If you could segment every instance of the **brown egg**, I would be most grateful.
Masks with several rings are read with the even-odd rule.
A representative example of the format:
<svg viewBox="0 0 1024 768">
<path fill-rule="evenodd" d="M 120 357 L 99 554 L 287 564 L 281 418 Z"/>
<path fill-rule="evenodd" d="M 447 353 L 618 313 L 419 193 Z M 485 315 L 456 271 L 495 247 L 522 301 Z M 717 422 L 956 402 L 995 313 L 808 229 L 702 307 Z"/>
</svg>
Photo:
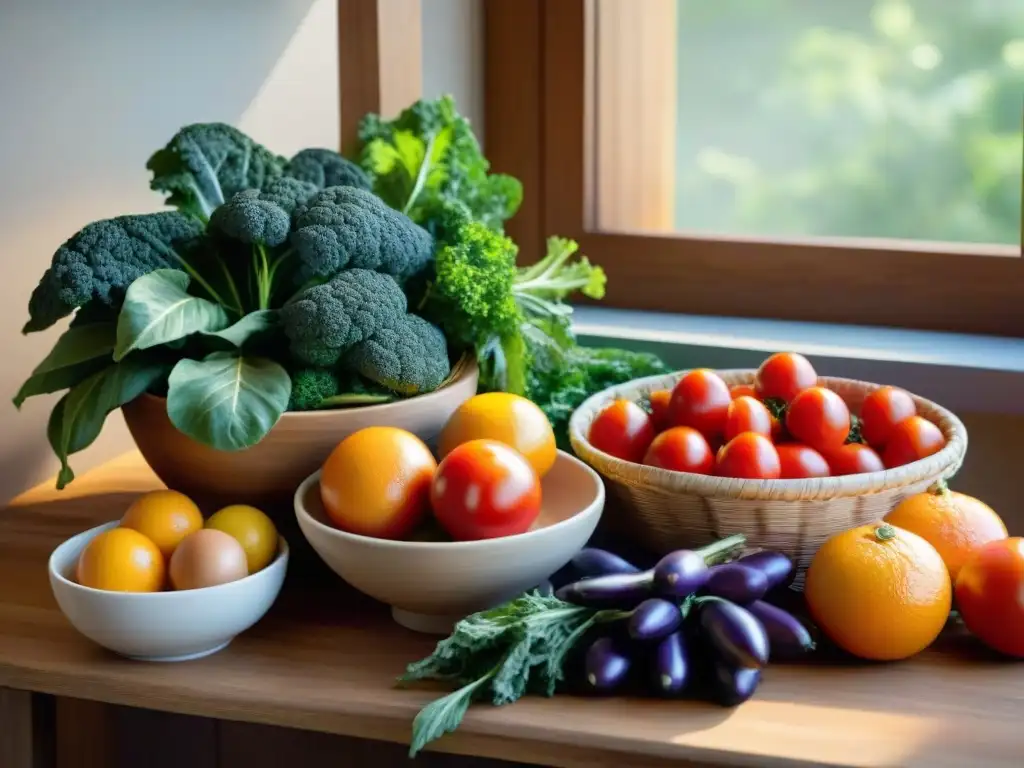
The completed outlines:
<svg viewBox="0 0 1024 768">
<path fill-rule="evenodd" d="M 231 535 L 215 529 L 201 529 L 186 536 L 176 548 L 170 560 L 169 573 L 172 588 L 176 590 L 198 589 L 227 583 L 246 577 L 248 573 L 246 553 L 240 543 Z"/>
</svg>

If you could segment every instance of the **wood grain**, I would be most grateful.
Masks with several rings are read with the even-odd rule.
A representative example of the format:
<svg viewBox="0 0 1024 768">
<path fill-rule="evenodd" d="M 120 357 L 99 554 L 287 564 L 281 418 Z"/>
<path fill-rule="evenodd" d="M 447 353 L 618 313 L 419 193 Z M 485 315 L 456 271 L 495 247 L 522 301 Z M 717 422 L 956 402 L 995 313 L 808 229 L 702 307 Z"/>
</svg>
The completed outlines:
<svg viewBox="0 0 1024 768">
<path fill-rule="evenodd" d="M 53 702 L 51 698 L 26 691 L 0 687 L 0 768 L 52 768 L 54 731 L 52 706 Z"/>
<path fill-rule="evenodd" d="M 133 663 L 107 653 L 76 634 L 54 605 L 44 568 L 50 551 L 67 536 L 118 516 L 128 495 L 156 485 L 156 479 L 135 453 L 84 475 L 63 495 L 42 486 L 26 494 L 0 515 L 0 686 L 185 714 L 407 743 L 414 714 L 438 693 L 434 689 L 397 690 L 392 683 L 408 662 L 429 653 L 435 641 L 394 626 L 383 607 L 354 595 L 334 579 L 303 590 L 288 587 L 268 616 L 220 655 L 176 666 Z M 753 701 L 732 711 L 697 702 L 628 698 L 584 699 L 566 696 L 527 699 L 506 708 L 474 707 L 457 733 L 434 744 L 435 750 L 555 766 L 656 766 L 681 764 L 773 766 L 1018 766 L 1024 743 L 1018 721 L 1024 698 L 1024 667 L 991 658 L 966 636 L 950 635 L 925 654 L 903 664 L 851 664 L 824 658 L 810 665 L 773 665 Z"/>
</svg>

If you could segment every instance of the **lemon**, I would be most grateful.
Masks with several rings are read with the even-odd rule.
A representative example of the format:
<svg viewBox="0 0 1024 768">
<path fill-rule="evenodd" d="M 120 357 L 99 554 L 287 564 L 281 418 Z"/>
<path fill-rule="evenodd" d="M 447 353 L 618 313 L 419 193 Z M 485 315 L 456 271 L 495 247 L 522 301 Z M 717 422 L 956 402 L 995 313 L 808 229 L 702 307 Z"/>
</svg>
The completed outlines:
<svg viewBox="0 0 1024 768">
<path fill-rule="evenodd" d="M 230 535 L 240 543 L 246 554 L 249 574 L 253 574 L 270 564 L 278 551 L 278 534 L 274 524 L 267 515 L 257 508 L 246 505 L 232 505 L 223 508 L 210 517 L 206 523 L 206 528 L 221 531 Z"/>
</svg>

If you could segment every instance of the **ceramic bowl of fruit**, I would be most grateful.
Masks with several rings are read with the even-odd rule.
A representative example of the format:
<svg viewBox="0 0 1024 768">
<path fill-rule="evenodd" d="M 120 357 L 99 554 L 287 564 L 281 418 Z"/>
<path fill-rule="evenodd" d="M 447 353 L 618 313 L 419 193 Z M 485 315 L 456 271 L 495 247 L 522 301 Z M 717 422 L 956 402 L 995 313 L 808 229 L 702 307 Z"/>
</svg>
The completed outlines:
<svg viewBox="0 0 1024 768">
<path fill-rule="evenodd" d="M 163 489 L 142 495 L 132 504 L 120 520 L 101 525 L 70 538 L 55 549 L 49 560 L 49 577 L 55 599 L 67 619 L 81 634 L 103 647 L 129 658 L 147 661 L 183 661 L 205 657 L 225 648 L 235 637 L 257 623 L 274 603 L 283 585 L 290 551 L 267 516 L 255 508 L 238 505 L 224 508 L 205 521 L 197 506 L 186 495 Z"/>
<path fill-rule="evenodd" d="M 589 541 L 604 508 L 604 487 L 597 473 L 570 454 L 556 450 L 551 427 L 541 410 L 525 399 L 499 392 L 474 396 L 456 410 L 441 433 L 436 453 L 411 433 L 388 427 L 369 427 L 342 440 L 319 470 L 305 481 L 295 493 L 295 510 L 300 529 L 323 561 L 352 587 L 390 606 L 396 622 L 417 631 L 448 633 L 457 619 L 501 603 L 544 582 L 567 563 Z"/>
</svg>

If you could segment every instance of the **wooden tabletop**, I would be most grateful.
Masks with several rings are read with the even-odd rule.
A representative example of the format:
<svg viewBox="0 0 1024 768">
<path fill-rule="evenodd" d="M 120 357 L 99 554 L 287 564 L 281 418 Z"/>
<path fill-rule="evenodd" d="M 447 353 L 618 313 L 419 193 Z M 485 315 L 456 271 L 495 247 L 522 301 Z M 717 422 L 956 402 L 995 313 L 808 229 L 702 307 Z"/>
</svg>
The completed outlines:
<svg viewBox="0 0 1024 768">
<path fill-rule="evenodd" d="M 398 690 L 391 684 L 407 663 L 429 653 L 435 641 L 395 626 L 385 609 L 366 599 L 355 599 L 333 575 L 315 586 L 289 586 L 266 618 L 223 652 L 202 661 L 168 665 L 131 662 L 112 655 L 76 634 L 57 609 L 48 584 L 45 562 L 54 547 L 69 536 L 118 517 L 134 494 L 159 485 L 137 454 L 127 455 L 83 476 L 61 494 L 44 485 L 25 494 L 0 514 L 0 686 L 187 714 L 291 727 L 408 743 L 413 715 L 437 693 L 429 690 Z M 434 743 L 431 749 L 556 766 L 775 765 L 898 766 L 1018 766 L 1024 758 L 1024 667 L 992 658 L 966 637 L 951 636 L 912 661 L 896 664 L 821 663 L 770 667 L 754 700 L 732 711 L 701 703 L 618 698 L 528 698 L 506 708 L 474 707 L 457 733 Z"/>
</svg>

